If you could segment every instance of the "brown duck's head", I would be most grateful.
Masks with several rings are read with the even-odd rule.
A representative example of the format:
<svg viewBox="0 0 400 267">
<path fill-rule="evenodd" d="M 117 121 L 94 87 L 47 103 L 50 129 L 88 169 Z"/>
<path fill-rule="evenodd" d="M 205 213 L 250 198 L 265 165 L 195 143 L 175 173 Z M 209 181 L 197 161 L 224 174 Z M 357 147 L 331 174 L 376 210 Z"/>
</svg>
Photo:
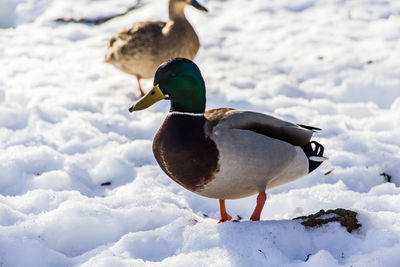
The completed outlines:
<svg viewBox="0 0 400 267">
<path fill-rule="evenodd" d="M 180 6 L 182 10 L 185 5 L 190 5 L 199 10 L 206 12 L 208 12 L 209 11 L 196 0 L 169 0 L 169 3 L 170 9 L 175 7 Z"/>
</svg>

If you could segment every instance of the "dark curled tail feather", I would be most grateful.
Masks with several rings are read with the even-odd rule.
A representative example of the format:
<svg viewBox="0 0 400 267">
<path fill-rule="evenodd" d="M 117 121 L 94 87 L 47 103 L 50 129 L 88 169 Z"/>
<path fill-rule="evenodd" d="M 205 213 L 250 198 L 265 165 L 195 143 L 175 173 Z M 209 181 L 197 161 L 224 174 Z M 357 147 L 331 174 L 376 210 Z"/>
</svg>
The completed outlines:
<svg viewBox="0 0 400 267">
<path fill-rule="evenodd" d="M 309 158 L 312 157 L 321 157 L 323 156 L 324 148 L 322 145 L 315 141 L 312 141 L 307 144 L 303 146 L 302 147 L 303 150 L 307 157 L 309 161 L 309 173 L 310 173 L 314 170 L 320 166 L 323 161 L 315 161 Z"/>
</svg>

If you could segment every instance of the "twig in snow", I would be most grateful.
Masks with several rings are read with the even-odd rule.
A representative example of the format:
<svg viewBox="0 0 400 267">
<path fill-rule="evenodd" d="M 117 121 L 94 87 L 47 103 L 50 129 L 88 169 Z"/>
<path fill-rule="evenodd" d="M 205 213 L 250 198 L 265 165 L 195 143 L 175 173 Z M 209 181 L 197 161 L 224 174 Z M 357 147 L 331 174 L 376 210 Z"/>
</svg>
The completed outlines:
<svg viewBox="0 0 400 267">
<path fill-rule="evenodd" d="M 62 17 L 64 18 L 59 18 L 55 20 L 56 22 L 71 23 L 78 23 L 95 25 L 99 25 L 104 23 L 114 18 L 123 16 L 127 14 L 131 11 L 137 9 L 140 5 L 141 0 L 137 0 L 136 4 L 133 6 L 127 9 L 125 12 L 118 14 L 105 17 L 95 18 L 96 19 L 79 18 L 81 19 L 68 18 Z"/>
</svg>

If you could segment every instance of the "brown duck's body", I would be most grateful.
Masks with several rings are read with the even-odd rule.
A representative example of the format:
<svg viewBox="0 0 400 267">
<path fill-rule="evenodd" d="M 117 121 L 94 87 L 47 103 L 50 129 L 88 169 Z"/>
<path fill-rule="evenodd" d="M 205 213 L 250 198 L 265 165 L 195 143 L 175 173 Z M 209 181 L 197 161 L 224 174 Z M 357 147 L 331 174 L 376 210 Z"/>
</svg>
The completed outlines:
<svg viewBox="0 0 400 267">
<path fill-rule="evenodd" d="M 139 78 L 149 78 L 153 77 L 159 65 L 163 62 L 176 57 L 181 57 L 190 59 L 194 59 L 200 47 L 200 43 L 196 33 L 184 15 L 185 2 L 169 0 L 169 22 L 155 21 L 139 22 L 123 30 L 110 39 L 108 50 L 104 61 L 129 74 L 137 76 Z"/>
</svg>

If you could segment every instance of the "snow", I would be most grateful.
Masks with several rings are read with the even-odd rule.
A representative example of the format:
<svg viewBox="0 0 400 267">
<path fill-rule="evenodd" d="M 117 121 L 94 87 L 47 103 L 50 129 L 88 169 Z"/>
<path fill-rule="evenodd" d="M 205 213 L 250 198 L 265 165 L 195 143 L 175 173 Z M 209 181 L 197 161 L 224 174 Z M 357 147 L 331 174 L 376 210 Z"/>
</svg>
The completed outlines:
<svg viewBox="0 0 400 267">
<path fill-rule="evenodd" d="M 268 113 L 289 120 L 322 128 L 315 138 L 324 145 L 328 161 L 310 175 L 267 192 L 267 201 L 259 223 L 247 221 L 255 205 L 255 197 L 227 202 L 227 210 L 233 217 L 242 216 L 243 221 L 217 224 L 219 213 L 218 201 L 197 196 L 176 184 L 161 171 L 152 155 L 152 138 L 163 120 L 169 107 L 167 101 L 132 115 L 127 108 L 139 97 L 135 79 L 102 62 L 109 36 L 135 21 L 167 18 L 167 0 L 142 0 L 140 7 L 127 15 L 98 26 L 53 22 L 57 17 L 96 18 L 122 12 L 133 4 L 131 0 L 77 0 L 72 3 L 60 0 L 1 0 L 0 8 L 0 266 L 342 266 L 397 266 L 400 261 L 400 106 L 400 1 L 282 0 L 277 1 L 201 0 L 210 12 L 206 14 L 187 7 L 186 13 L 200 37 L 202 46 L 196 59 L 207 84 L 208 108 L 225 106 Z M 344 208 L 356 211 L 362 227 L 350 234 L 336 222 L 317 228 L 306 228 L 292 218 L 334 208 Z M 143 88 L 150 88 L 152 80 L 143 80 Z M 392 183 L 387 183 L 383 174 L 390 175 Z"/>
</svg>

